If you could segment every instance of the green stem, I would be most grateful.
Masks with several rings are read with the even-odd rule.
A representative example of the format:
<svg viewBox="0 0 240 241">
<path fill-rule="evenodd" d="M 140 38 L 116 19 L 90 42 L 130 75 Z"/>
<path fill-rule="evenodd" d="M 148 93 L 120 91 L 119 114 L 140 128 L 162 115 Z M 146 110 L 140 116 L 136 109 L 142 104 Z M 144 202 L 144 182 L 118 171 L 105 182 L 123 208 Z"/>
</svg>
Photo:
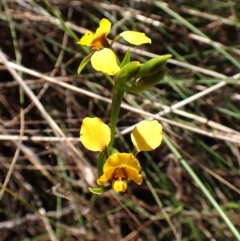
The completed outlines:
<svg viewBox="0 0 240 241">
<path fill-rule="evenodd" d="M 109 147 L 112 147 L 114 142 L 114 139 L 116 128 L 117 123 L 120 109 L 121 103 L 124 95 L 124 91 L 120 90 L 119 90 L 117 81 L 115 82 L 113 90 L 112 100 L 111 117 L 111 126 L 110 124 L 111 132 L 111 140 L 109 144 Z"/>
<path fill-rule="evenodd" d="M 115 80 L 113 80 L 114 85 L 113 86 L 112 102 L 111 115 L 111 121 L 110 125 L 111 133 L 111 139 L 109 144 L 108 147 L 112 147 L 113 146 L 116 128 L 117 123 L 120 109 L 121 103 L 124 95 L 124 91 L 120 90 L 119 89 L 119 82 L 118 82 L 115 77 Z M 98 176 L 100 177 L 103 173 L 103 167 L 110 153 L 100 153 L 97 164 L 98 170 Z M 108 78 L 112 79 L 110 77 L 110 76 Z"/>
<path fill-rule="evenodd" d="M 119 85 L 115 79 L 115 83 L 113 89 L 112 99 L 111 118 L 110 128 L 111 130 L 111 139 L 109 144 L 108 147 L 112 147 L 113 146 L 116 128 L 117 123 L 120 109 L 121 103 L 124 95 L 124 91 L 118 89 Z M 103 167 L 108 156 L 109 155 L 105 153 L 105 155 L 102 153 L 100 153 L 97 164 L 98 170 L 98 176 L 100 177 L 103 173 Z"/>
</svg>

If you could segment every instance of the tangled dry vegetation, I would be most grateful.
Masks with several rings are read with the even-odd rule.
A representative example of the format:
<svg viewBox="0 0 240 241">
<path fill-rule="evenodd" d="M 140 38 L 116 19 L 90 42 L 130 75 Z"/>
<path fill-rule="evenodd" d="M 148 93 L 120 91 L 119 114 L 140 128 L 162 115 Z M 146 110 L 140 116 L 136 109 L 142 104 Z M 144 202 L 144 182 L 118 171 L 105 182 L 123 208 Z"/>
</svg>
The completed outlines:
<svg viewBox="0 0 240 241">
<path fill-rule="evenodd" d="M 236 1 L 166 1 L 167 3 L 159 1 L 80 1 L 54 0 L 33 1 L 2 0 L 0 4 L 0 183 L 0 241 L 26 241 L 89 240 L 93 241 L 168 240 L 201 241 L 205 240 L 230 241 L 239 240 L 240 221 L 240 154 L 239 150 L 240 136 L 240 44 L 240 3 Z M 83 118 L 87 116 L 98 116 L 108 123 L 110 115 L 111 84 L 107 82 L 102 74 L 95 72 L 89 64 L 80 76 L 76 74 L 80 61 L 85 57 L 88 50 L 77 45 L 77 41 L 87 29 L 96 29 L 99 21 L 103 17 L 107 18 L 114 24 L 111 37 L 122 30 L 133 29 L 144 32 L 152 39 L 152 44 L 131 49 L 132 58 L 143 62 L 153 56 L 170 53 L 174 56 L 168 63 L 169 73 L 155 88 L 140 95 L 127 94 L 124 99 L 125 104 L 121 110 L 118 126 L 122 133 L 115 143 L 121 152 L 132 149 L 127 128 L 145 118 L 154 117 L 162 123 L 166 138 L 161 147 L 147 155 L 139 154 L 145 180 L 142 186 L 131 185 L 127 193 L 119 194 L 109 191 L 100 196 L 95 196 L 88 191 L 88 186 L 96 186 L 96 154 L 86 151 L 79 142 L 79 129 Z M 123 57 L 127 47 L 122 42 L 114 46 Z M 212 196 L 212 201 L 204 190 Z"/>
</svg>

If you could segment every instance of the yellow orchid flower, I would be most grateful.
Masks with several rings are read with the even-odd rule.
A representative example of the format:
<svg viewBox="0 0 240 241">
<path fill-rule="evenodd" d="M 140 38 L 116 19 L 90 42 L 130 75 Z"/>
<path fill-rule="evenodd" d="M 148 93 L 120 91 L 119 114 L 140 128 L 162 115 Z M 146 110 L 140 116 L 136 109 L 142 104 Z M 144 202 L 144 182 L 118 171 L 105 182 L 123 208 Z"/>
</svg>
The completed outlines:
<svg viewBox="0 0 240 241">
<path fill-rule="evenodd" d="M 107 181 L 112 180 L 112 187 L 114 191 L 119 192 L 125 192 L 127 188 L 127 184 L 129 179 L 134 181 L 136 184 L 141 185 L 142 183 L 143 178 L 141 174 L 139 174 L 140 170 L 140 166 L 139 162 L 135 156 L 133 154 L 129 153 L 115 153 L 111 155 L 110 155 L 103 167 L 103 175 L 96 181 L 100 185 L 104 185 Z"/>
<path fill-rule="evenodd" d="M 139 162 L 135 156 L 138 152 L 143 151 L 149 151 L 153 150 L 158 147 L 161 143 L 162 139 L 162 127 L 160 123 L 156 120 L 152 121 L 145 120 L 138 123 L 134 129 L 131 134 L 131 138 L 134 146 L 134 153 L 115 153 L 108 156 L 105 163 L 103 167 L 103 175 L 98 178 L 97 181 L 98 185 L 102 186 L 111 179 L 112 183 L 112 188 L 117 192 L 125 192 L 129 181 L 132 180 L 139 185 L 142 183 L 143 178 L 140 173 L 140 166 Z M 102 152 L 107 153 L 107 147 L 110 142 L 110 128 L 98 118 L 92 118 L 88 117 L 83 119 L 83 123 L 80 130 L 80 140 L 85 147 L 89 150 L 94 151 L 98 151 Z"/>
<path fill-rule="evenodd" d="M 109 42 L 108 44 L 107 36 L 111 29 L 111 22 L 107 19 L 103 18 L 100 22 L 99 26 L 94 34 L 90 31 L 86 31 L 85 35 L 80 39 L 77 43 L 81 45 L 85 45 L 93 48 L 95 52 L 93 54 L 91 58 L 91 63 L 94 69 L 100 71 L 109 75 L 115 75 L 120 69 L 119 65 L 118 65 L 116 57 L 114 53 L 111 49 Z M 144 33 L 133 31 L 124 31 L 118 35 L 123 38 L 128 42 L 135 45 L 138 45 L 146 43 L 151 43 L 151 39 L 147 37 Z M 118 40 L 118 36 L 114 38 Z"/>
</svg>

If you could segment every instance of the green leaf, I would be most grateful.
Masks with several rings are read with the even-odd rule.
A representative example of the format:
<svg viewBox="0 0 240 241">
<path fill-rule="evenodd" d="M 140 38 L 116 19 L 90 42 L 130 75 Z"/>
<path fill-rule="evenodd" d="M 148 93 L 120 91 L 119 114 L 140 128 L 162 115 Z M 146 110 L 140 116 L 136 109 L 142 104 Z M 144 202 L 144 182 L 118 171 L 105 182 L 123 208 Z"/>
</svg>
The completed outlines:
<svg viewBox="0 0 240 241">
<path fill-rule="evenodd" d="M 123 60 L 120 65 L 121 68 L 125 65 L 130 62 L 130 50 L 128 49 L 125 55 Z"/>
<path fill-rule="evenodd" d="M 78 68 L 78 76 L 80 74 L 83 69 L 88 63 L 91 59 L 92 56 L 94 52 L 91 53 L 82 60 Z"/>
<path fill-rule="evenodd" d="M 105 190 L 101 187 L 94 188 L 88 187 L 89 191 L 95 194 L 99 195 L 103 193 L 104 191 Z"/>
</svg>

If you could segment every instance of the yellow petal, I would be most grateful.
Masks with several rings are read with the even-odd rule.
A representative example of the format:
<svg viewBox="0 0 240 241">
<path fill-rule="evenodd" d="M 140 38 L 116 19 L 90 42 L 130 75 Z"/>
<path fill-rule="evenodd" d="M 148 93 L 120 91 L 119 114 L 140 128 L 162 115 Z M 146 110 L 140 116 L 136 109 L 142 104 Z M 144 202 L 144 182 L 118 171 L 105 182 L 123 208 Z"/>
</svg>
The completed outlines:
<svg viewBox="0 0 240 241">
<path fill-rule="evenodd" d="M 144 120 L 137 124 L 137 125 L 134 129 L 131 134 L 131 139 L 135 148 L 136 148 L 138 152 L 141 151 L 150 151 L 156 148 L 161 144 L 162 140 L 162 126 L 158 121 L 154 120 L 155 121 L 150 121 Z"/>
<path fill-rule="evenodd" d="M 95 35 L 94 33 L 94 38 L 97 38 L 103 35 L 106 37 L 110 31 L 111 29 L 111 22 L 107 19 L 103 18 L 100 22 L 99 27 L 96 31 Z"/>
<path fill-rule="evenodd" d="M 127 181 L 125 180 L 114 180 L 112 183 L 112 187 L 114 191 L 119 192 L 125 192 L 127 188 Z"/>
<path fill-rule="evenodd" d="M 111 179 L 113 175 L 115 169 L 112 167 L 110 167 L 106 169 L 105 170 L 102 176 L 98 179 L 97 180 L 98 185 L 104 185 L 107 181 Z"/>
<path fill-rule="evenodd" d="M 87 117 L 83 119 L 82 125 L 80 131 L 80 140 L 86 149 L 93 151 L 102 151 L 106 148 L 110 141 L 110 129 L 107 125 L 103 123 L 101 119 L 94 117 L 96 118 L 93 118 Z"/>
<path fill-rule="evenodd" d="M 116 57 L 114 53 L 111 49 L 105 48 L 104 49 L 97 51 L 94 53 L 91 59 L 92 67 L 98 71 L 99 71 L 109 75 L 115 75 L 120 69 L 120 68 L 117 63 Z"/>
<path fill-rule="evenodd" d="M 86 31 L 85 35 L 77 42 L 78 44 L 83 45 L 90 46 L 91 42 L 93 38 L 93 33 L 89 31 Z"/>
<path fill-rule="evenodd" d="M 108 169 L 112 168 L 116 169 L 117 168 L 127 168 L 135 170 L 138 173 L 140 170 L 140 165 L 137 159 L 133 154 L 129 153 L 115 153 L 111 155 L 110 155 L 105 164 L 103 170 L 105 173 Z"/>
<path fill-rule="evenodd" d="M 143 180 L 143 176 L 141 174 L 137 173 L 136 172 L 134 169 L 127 168 L 125 169 L 128 177 L 129 178 L 135 182 L 136 184 L 141 185 Z"/>
<path fill-rule="evenodd" d="M 140 45 L 146 43 L 151 43 L 151 39 L 149 38 L 143 33 L 135 31 L 125 31 L 120 34 L 121 38 L 122 37 L 128 42 L 134 45 Z"/>
</svg>

